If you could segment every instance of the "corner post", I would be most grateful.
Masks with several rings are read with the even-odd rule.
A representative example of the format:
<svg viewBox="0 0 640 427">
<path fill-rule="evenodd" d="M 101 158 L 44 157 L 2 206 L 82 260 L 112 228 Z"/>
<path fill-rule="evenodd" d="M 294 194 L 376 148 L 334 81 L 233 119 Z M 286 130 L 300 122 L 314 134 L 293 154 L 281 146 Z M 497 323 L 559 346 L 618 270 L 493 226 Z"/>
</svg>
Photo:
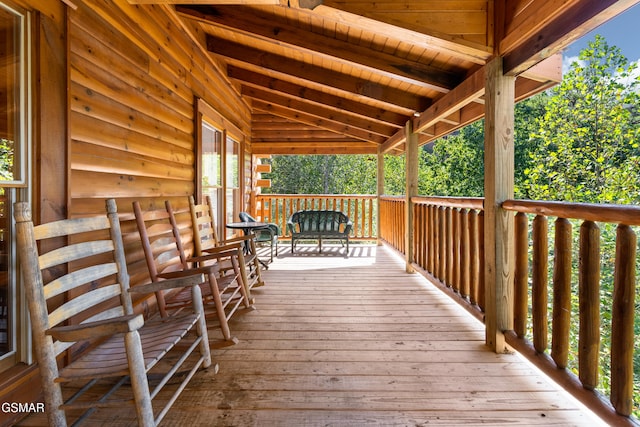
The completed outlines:
<svg viewBox="0 0 640 427">
<path fill-rule="evenodd" d="M 413 222 L 414 214 L 413 210 L 412 197 L 417 196 L 418 190 L 418 135 L 413 130 L 413 124 L 410 119 L 405 126 L 406 144 L 405 172 L 406 176 L 405 197 L 405 244 L 406 272 L 411 273 L 416 272 L 411 264 L 415 261 L 414 252 L 414 238 L 415 236 Z"/>
<path fill-rule="evenodd" d="M 498 56 L 487 65 L 485 101 L 485 228 L 484 236 L 485 242 L 485 308 L 486 344 L 498 354 L 507 351 L 504 332 L 513 329 L 513 311 L 514 247 L 514 221 L 511 215 L 501 207 L 502 201 L 513 198 L 514 190 L 514 107 L 515 77 L 503 75 L 502 58 Z"/>
<path fill-rule="evenodd" d="M 377 159 L 377 220 L 376 227 L 377 245 L 380 246 L 382 245 L 381 232 L 381 198 L 384 194 L 385 190 L 384 173 L 384 153 L 381 148 L 378 148 Z"/>
</svg>

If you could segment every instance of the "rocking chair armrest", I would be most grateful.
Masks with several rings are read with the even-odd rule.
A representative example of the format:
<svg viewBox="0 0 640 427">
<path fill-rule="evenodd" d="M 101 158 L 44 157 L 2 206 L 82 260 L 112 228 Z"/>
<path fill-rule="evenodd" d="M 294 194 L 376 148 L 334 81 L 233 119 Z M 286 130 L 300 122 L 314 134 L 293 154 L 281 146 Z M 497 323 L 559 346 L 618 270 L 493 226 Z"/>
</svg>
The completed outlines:
<svg viewBox="0 0 640 427">
<path fill-rule="evenodd" d="M 190 262 L 197 262 L 208 261 L 213 259 L 217 259 L 226 258 L 242 253 L 242 243 L 234 243 L 228 245 L 218 246 L 204 250 L 205 254 L 191 257 L 186 261 Z"/>
<path fill-rule="evenodd" d="M 150 294 L 159 291 L 185 287 L 197 286 L 204 281 L 204 277 L 199 272 L 195 272 L 192 270 L 187 270 L 183 271 L 178 271 L 159 275 L 167 278 L 164 280 L 136 286 L 128 289 L 130 293 Z"/>
<path fill-rule="evenodd" d="M 54 339 L 65 342 L 70 342 L 86 340 L 93 338 L 114 335 L 114 334 L 131 332 L 140 329 L 144 324 L 144 319 L 142 314 L 132 314 L 119 317 L 72 325 L 54 327 L 46 331 L 46 334 L 52 336 Z"/>
</svg>

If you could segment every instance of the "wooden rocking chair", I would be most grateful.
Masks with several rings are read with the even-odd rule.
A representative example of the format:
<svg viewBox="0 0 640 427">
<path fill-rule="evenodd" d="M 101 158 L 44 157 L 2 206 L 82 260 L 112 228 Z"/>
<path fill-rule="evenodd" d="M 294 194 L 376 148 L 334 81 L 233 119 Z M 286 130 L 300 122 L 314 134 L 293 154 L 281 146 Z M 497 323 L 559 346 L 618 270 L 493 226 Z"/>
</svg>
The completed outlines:
<svg viewBox="0 0 640 427">
<path fill-rule="evenodd" d="M 252 308 L 240 270 L 240 263 L 239 259 L 242 255 L 242 248 L 240 243 L 219 248 L 217 252 L 209 254 L 207 261 L 218 259 L 230 259 L 231 271 L 221 271 L 221 263 L 197 265 L 199 260 L 189 257 L 185 252 L 179 228 L 172 223 L 171 206 L 167 200 L 164 209 L 143 211 L 138 201 L 133 203 L 134 212 L 150 276 L 152 281 L 195 275 L 204 275 L 205 279 L 200 285 L 206 309 L 214 308 L 224 340 L 237 344 L 237 338 L 232 337 L 228 323 L 229 319 L 236 313 L 242 304 L 247 308 Z M 157 292 L 156 297 L 160 311 L 163 317 L 178 311 L 190 301 L 190 295 L 183 293 L 171 293 Z"/>
<path fill-rule="evenodd" d="M 27 203 L 16 203 L 15 211 L 19 261 L 25 285 L 30 312 L 35 354 L 39 366 L 49 424 L 53 426 L 66 426 L 68 417 L 82 420 L 101 407 L 121 408 L 125 402 L 134 403 L 139 426 L 154 426 L 160 422 L 198 368 L 212 365 L 199 283 L 201 278 L 196 276 L 130 287 L 115 200 L 107 200 L 107 215 L 58 221 L 34 227 Z M 168 322 L 158 317 L 150 320 L 134 312 L 130 293 L 148 294 L 184 286 L 192 295 L 193 304 Z M 159 411 L 154 411 L 152 400 L 189 357 L 191 367 L 175 391 Z M 78 357 L 59 369 L 56 357 L 75 345 L 71 350 L 79 351 L 82 346 L 88 347 Z M 38 247 L 49 245 L 49 239 L 68 241 L 67 245 L 41 254 Z M 123 400 L 112 395 L 129 380 L 131 385 L 133 400 L 130 394 Z M 80 390 L 64 403 L 62 384 L 68 384 Z M 148 373 L 161 374 L 162 379 L 150 390 Z M 86 401 L 87 396 L 95 397 L 96 392 L 104 392 L 96 401 Z M 200 354 L 192 365 L 190 357 L 197 348 Z M 167 353 L 176 355 L 161 360 Z M 110 389 L 105 391 L 105 381 Z"/>
<path fill-rule="evenodd" d="M 254 236 L 252 235 L 245 235 L 223 240 L 219 239 L 216 229 L 215 217 L 212 202 L 209 196 L 206 196 L 206 202 L 202 204 L 196 204 L 193 196 L 189 196 L 189 202 L 193 231 L 194 248 L 196 256 L 205 256 L 210 253 L 215 253 L 227 245 L 241 242 L 244 247 L 244 262 L 245 268 L 240 270 L 249 291 L 254 287 L 258 287 L 264 285 L 261 275 L 260 265 L 257 257 Z"/>
</svg>

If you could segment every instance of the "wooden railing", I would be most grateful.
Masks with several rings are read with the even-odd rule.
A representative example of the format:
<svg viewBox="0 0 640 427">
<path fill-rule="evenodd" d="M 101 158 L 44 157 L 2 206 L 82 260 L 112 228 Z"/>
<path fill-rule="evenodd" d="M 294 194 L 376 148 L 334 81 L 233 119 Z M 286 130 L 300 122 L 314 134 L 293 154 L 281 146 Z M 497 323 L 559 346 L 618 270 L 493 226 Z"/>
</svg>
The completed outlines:
<svg viewBox="0 0 640 427">
<path fill-rule="evenodd" d="M 339 210 L 345 213 L 353 223 L 353 233 L 350 239 L 359 240 L 375 240 L 377 236 L 377 196 L 373 195 L 295 195 L 273 194 L 263 194 L 256 196 L 257 207 L 255 215 L 258 219 L 265 222 L 275 223 L 281 227 L 284 239 L 291 238 L 286 226 L 288 219 L 295 211 L 308 209 L 323 210 Z"/>
<path fill-rule="evenodd" d="M 380 198 L 380 238 L 397 250 L 404 254 L 405 252 L 405 207 L 406 203 L 404 197 L 384 196 Z"/>
<path fill-rule="evenodd" d="M 484 263 L 479 260 L 484 259 L 484 248 L 483 199 L 473 198 L 425 197 L 413 197 L 412 202 L 414 213 L 414 263 L 424 270 L 463 299 L 468 304 L 482 313 L 484 310 Z"/>
<path fill-rule="evenodd" d="M 548 365 L 545 370 L 567 388 L 573 388 L 579 393 L 594 390 L 599 384 L 599 373 L 604 370 L 602 354 L 608 355 L 611 381 L 608 392 L 613 409 L 620 415 L 630 416 L 634 409 L 634 321 L 636 285 L 636 235 L 631 226 L 640 226 L 640 207 L 616 205 L 604 205 L 510 200 L 503 203 L 503 208 L 515 212 L 515 232 L 514 331 L 507 335 L 508 342 L 522 352 L 533 354 L 539 365 Z M 612 279 L 613 286 L 612 307 L 601 307 L 601 265 L 611 263 L 614 271 Z M 615 251 L 611 260 L 606 251 L 601 251 L 602 240 L 598 223 L 603 227 L 616 226 Z M 578 344 L 571 348 L 570 331 L 572 322 L 578 322 Z M 584 397 L 592 408 L 602 403 L 596 393 L 588 392 Z M 548 227 L 550 218 L 555 218 L 551 263 Z M 579 225 L 577 250 L 573 251 L 574 225 Z M 602 336 L 610 334 L 610 347 L 601 350 Z M 570 367 L 570 354 L 577 354 L 577 361 Z M 602 325 L 604 318 L 610 319 L 610 328 Z M 569 373 L 568 367 L 578 372 L 577 378 Z M 549 351 L 550 357 L 539 357 Z"/>
<path fill-rule="evenodd" d="M 413 246 L 414 264 L 462 300 L 473 314 L 481 318 L 484 307 L 484 265 L 480 260 L 484 258 L 483 220 L 483 199 L 477 198 L 425 197 L 413 197 L 412 201 L 413 209 Z M 383 196 L 381 200 L 381 238 L 388 244 L 404 254 L 405 250 L 405 197 Z"/>
<path fill-rule="evenodd" d="M 513 331 L 505 331 L 507 342 L 528 358 L 612 425 L 637 425 L 637 420 L 627 418 L 634 410 L 634 365 L 633 352 L 638 339 L 634 332 L 636 303 L 636 235 L 631 226 L 640 226 L 640 207 L 509 200 L 503 203 L 503 208 L 514 212 L 515 230 L 514 249 L 515 263 L 513 305 Z M 471 199 L 428 197 L 413 197 L 413 218 L 414 264 L 465 305 L 472 312 L 484 312 L 484 236 L 483 199 Z M 405 253 L 405 198 L 381 197 L 381 238 L 401 252 Z M 607 262 L 614 263 L 612 307 L 601 307 L 600 266 Z M 599 384 L 598 376 L 605 368 L 601 354 L 609 355 L 611 386 L 604 392 L 610 396 L 610 404 L 604 401 L 600 393 L 594 391 Z M 604 227 L 616 227 L 615 254 L 609 259 L 606 251 L 601 251 L 600 225 Z M 610 346 L 601 350 L 603 329 L 604 319 L 610 319 Z M 570 329 L 578 321 L 578 345 L 571 346 Z M 550 251 L 548 227 L 549 217 L 554 218 L 553 230 L 555 237 Z M 579 242 L 576 252 L 572 248 L 573 239 Z M 573 233 L 574 224 L 579 224 L 579 233 Z"/>
</svg>

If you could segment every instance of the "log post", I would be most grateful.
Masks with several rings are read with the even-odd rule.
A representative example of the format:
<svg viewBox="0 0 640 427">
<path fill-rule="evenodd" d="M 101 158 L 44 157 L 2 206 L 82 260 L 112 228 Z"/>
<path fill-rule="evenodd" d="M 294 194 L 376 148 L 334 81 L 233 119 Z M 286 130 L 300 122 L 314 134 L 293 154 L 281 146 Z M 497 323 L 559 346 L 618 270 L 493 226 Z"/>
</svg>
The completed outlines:
<svg viewBox="0 0 640 427">
<path fill-rule="evenodd" d="M 382 217 L 381 210 L 381 198 L 384 194 L 385 189 L 384 182 L 384 154 L 379 147 L 377 157 L 377 218 L 376 229 L 377 245 L 380 246 L 382 245 L 381 232 L 381 221 Z"/>
<path fill-rule="evenodd" d="M 515 77 L 503 75 L 502 58 L 498 57 L 487 64 L 485 97 L 485 224 L 484 232 L 485 246 L 485 282 L 486 344 L 497 353 L 508 352 L 503 331 L 513 330 L 513 316 L 512 312 L 513 298 L 514 258 L 513 242 L 514 236 L 514 222 L 512 216 L 500 206 L 504 200 L 513 199 L 514 189 L 514 105 Z"/>
</svg>

